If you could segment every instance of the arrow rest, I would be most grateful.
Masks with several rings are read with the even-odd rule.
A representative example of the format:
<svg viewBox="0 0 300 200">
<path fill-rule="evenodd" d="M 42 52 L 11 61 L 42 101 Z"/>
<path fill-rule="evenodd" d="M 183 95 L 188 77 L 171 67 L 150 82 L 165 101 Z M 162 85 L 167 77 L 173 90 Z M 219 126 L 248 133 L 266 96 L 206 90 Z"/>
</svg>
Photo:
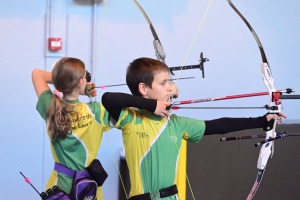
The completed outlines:
<svg viewBox="0 0 300 200">
<path fill-rule="evenodd" d="M 266 104 L 264 107 L 265 108 L 268 110 L 274 111 L 279 110 L 279 107 L 277 106 L 270 106 Z"/>
</svg>

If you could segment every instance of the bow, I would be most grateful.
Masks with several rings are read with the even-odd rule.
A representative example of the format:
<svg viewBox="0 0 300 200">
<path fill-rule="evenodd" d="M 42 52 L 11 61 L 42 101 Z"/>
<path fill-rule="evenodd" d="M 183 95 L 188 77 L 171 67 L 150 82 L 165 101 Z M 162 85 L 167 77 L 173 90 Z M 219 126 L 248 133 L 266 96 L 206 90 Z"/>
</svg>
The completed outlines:
<svg viewBox="0 0 300 200">
<path fill-rule="evenodd" d="M 149 25 L 152 34 L 154 39 L 153 41 L 153 45 L 155 50 L 155 52 L 157 59 L 165 63 L 165 61 L 166 55 L 164 50 L 158 37 L 153 25 L 144 10 L 141 6 L 137 1 L 138 0 L 133 0 L 133 1 L 139 9 L 143 15 Z M 204 62 L 209 61 L 208 59 L 203 57 L 203 53 L 201 51 L 200 56 L 200 64 L 198 65 L 191 65 L 187 66 L 183 65 L 178 67 L 171 67 L 170 70 L 171 74 L 174 75 L 173 72 L 175 70 L 179 70 L 192 69 L 199 68 L 202 72 L 202 76 L 204 79 Z M 205 13 L 198 28 L 197 32 L 195 36 L 188 52 L 184 62 L 184 64 L 186 60 L 195 41 L 202 25 L 204 19 L 211 4 L 212 0 L 210 0 L 210 3 L 209 3 Z M 187 180 L 189 187 L 193 197 L 195 200 L 192 190 L 188 177 L 185 172 L 184 176 Z M 186 142 L 183 142 L 182 145 L 183 147 L 186 146 Z M 177 80 L 180 79 L 178 75 Z M 177 146 L 177 150 L 179 151 L 179 149 Z M 172 129 L 171 131 L 174 136 Z M 180 193 L 179 196 L 180 198 Z"/>
<path fill-rule="evenodd" d="M 280 92 L 276 92 L 274 85 L 274 81 L 271 70 L 268 63 L 265 52 L 261 43 L 256 33 L 252 27 L 249 23 L 233 4 L 230 0 L 226 0 L 233 9 L 241 18 L 245 23 L 250 30 L 254 37 L 259 48 L 261 54 L 262 60 L 261 68 L 262 78 L 264 83 L 268 90 L 269 96 L 269 113 L 274 113 L 274 120 L 271 120 L 271 124 L 266 128 L 266 140 L 277 137 L 275 132 L 276 124 L 276 119 L 275 115 L 281 112 L 281 111 Z M 262 179 L 268 160 L 272 152 L 273 156 L 274 150 L 274 141 L 269 141 L 262 145 L 260 152 L 257 165 L 258 171 L 257 177 L 255 182 L 248 196 L 247 195 L 247 200 L 252 199 L 256 192 Z M 273 125 L 273 129 L 271 131 L 270 129 Z"/>
</svg>

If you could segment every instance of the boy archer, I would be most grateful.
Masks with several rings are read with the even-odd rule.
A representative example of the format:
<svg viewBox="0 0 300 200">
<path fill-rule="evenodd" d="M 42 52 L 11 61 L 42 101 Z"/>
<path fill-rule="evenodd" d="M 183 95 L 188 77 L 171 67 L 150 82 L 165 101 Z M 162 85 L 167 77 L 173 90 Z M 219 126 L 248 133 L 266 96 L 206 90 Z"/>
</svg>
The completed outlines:
<svg viewBox="0 0 300 200">
<path fill-rule="evenodd" d="M 126 159 L 128 166 L 130 175 L 131 189 L 129 196 L 131 200 L 140 200 L 163 199 L 174 200 L 178 199 L 176 183 L 177 175 L 177 166 L 182 139 L 195 143 L 199 142 L 204 135 L 221 134 L 248 129 L 259 128 L 267 126 L 274 117 L 274 114 L 267 114 L 263 116 L 254 118 L 222 118 L 211 120 L 200 120 L 172 115 L 166 110 L 166 106 L 170 101 L 173 86 L 169 82 L 169 69 L 167 65 L 160 61 L 149 58 L 138 58 L 131 63 L 127 68 L 126 79 L 127 84 L 131 92 L 137 98 L 132 98 L 132 95 L 121 93 L 110 93 L 106 92 L 102 97 L 102 104 L 114 119 L 116 123 L 115 127 L 122 130 L 123 142 L 126 154 Z M 137 109 L 127 108 L 134 100 L 136 105 L 144 109 Z M 281 113 L 276 116 L 281 123 L 281 117 L 287 118 L 285 114 Z"/>
</svg>

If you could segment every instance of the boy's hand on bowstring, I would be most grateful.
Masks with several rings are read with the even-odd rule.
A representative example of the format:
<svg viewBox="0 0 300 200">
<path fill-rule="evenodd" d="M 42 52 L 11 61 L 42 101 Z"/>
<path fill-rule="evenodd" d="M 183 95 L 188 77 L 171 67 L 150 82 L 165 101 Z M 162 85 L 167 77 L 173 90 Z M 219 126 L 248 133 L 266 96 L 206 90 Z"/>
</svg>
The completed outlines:
<svg viewBox="0 0 300 200">
<path fill-rule="evenodd" d="M 166 107 L 170 104 L 166 101 L 163 101 L 157 100 L 157 104 L 156 108 L 154 112 L 155 115 L 163 117 L 168 117 L 170 114 L 168 110 L 166 110 Z"/>
<path fill-rule="evenodd" d="M 96 87 L 96 84 L 92 82 L 89 82 L 86 84 L 85 93 L 88 97 L 93 97 L 97 96 L 97 91 L 95 87 Z"/>
</svg>

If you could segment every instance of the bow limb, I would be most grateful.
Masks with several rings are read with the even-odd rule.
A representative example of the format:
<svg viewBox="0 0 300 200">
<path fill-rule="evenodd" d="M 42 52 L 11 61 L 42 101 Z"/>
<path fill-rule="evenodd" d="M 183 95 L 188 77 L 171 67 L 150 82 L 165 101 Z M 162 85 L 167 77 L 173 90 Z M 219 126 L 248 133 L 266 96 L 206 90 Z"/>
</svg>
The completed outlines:
<svg viewBox="0 0 300 200">
<path fill-rule="evenodd" d="M 133 1 L 139 9 L 143 15 L 147 22 L 150 28 L 152 34 L 154 38 L 153 43 L 153 47 L 154 45 L 155 52 L 157 59 L 163 62 L 165 62 L 165 59 L 166 55 L 159 39 L 153 25 L 148 16 L 144 10 L 139 3 L 135 0 L 133 0 Z"/>
<path fill-rule="evenodd" d="M 278 114 L 281 110 L 281 104 L 277 97 L 276 92 L 274 85 L 274 81 L 271 70 L 268 63 L 264 49 L 256 33 L 252 27 L 249 23 L 233 4 L 230 0 L 226 0 L 229 4 L 245 23 L 253 35 L 259 48 L 262 59 L 261 69 L 262 77 L 263 81 L 266 86 L 268 90 L 269 96 L 269 106 L 270 108 L 269 113 Z M 257 165 L 258 171 L 257 178 L 252 189 L 251 190 L 246 200 L 252 199 L 256 192 L 262 179 L 268 160 L 270 156 L 274 151 L 274 141 L 265 143 L 262 147 L 260 151 Z M 266 135 L 266 139 L 272 138 L 276 137 L 275 126 L 276 128 L 276 118 L 274 115 L 274 122 L 272 130 L 267 130 Z"/>
</svg>

